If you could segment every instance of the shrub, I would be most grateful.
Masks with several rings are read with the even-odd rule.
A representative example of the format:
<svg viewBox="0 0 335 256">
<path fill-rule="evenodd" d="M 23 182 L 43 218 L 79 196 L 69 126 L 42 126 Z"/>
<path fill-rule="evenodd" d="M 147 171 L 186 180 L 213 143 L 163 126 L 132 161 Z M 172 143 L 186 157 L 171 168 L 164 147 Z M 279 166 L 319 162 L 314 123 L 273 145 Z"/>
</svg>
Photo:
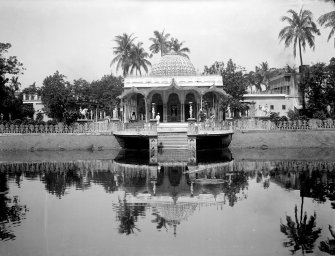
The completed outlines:
<svg viewBox="0 0 335 256">
<path fill-rule="evenodd" d="M 80 118 L 80 114 L 77 112 L 66 112 L 64 113 L 65 123 L 66 125 L 70 125 L 77 121 L 78 118 Z"/>
<path fill-rule="evenodd" d="M 325 120 L 327 118 L 326 114 L 322 111 L 317 111 L 313 114 L 313 118 L 318 119 Z"/>
<path fill-rule="evenodd" d="M 57 125 L 58 122 L 55 120 L 49 120 L 45 123 L 48 125 Z"/>
<path fill-rule="evenodd" d="M 38 112 L 36 116 L 36 121 L 39 122 L 43 121 L 43 113 L 39 112 Z"/>
<path fill-rule="evenodd" d="M 22 120 L 20 119 L 16 119 L 12 121 L 12 124 L 16 125 L 20 125 L 22 122 Z"/>
<path fill-rule="evenodd" d="M 270 115 L 270 121 L 277 123 L 280 119 L 280 118 L 279 114 L 275 112 L 271 112 Z"/>
<path fill-rule="evenodd" d="M 288 118 L 285 116 L 281 116 L 279 119 L 279 121 L 288 121 Z"/>
<path fill-rule="evenodd" d="M 287 114 L 289 119 L 292 120 L 298 120 L 300 119 L 300 115 L 298 110 L 294 110 L 290 109 Z"/>
</svg>

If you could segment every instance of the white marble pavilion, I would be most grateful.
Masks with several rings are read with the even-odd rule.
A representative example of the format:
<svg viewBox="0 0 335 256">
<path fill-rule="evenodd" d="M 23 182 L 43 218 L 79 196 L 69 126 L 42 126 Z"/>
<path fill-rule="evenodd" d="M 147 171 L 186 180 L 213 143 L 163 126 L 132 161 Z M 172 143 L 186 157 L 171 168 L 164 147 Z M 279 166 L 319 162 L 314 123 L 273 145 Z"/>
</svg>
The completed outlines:
<svg viewBox="0 0 335 256">
<path fill-rule="evenodd" d="M 185 122 L 189 118 L 196 118 L 200 108 L 209 116 L 215 115 L 215 120 L 222 121 L 224 118 L 224 113 L 219 107 L 219 100 L 222 95 L 227 96 L 222 87 L 222 77 L 217 75 L 211 76 L 197 75 L 193 65 L 188 58 L 172 52 L 161 57 L 160 61 L 152 67 L 151 75 L 142 77 L 126 77 L 124 83 L 124 91 L 121 96 L 121 112 L 123 121 L 128 122 L 132 120 L 147 122 L 159 113 L 161 122 Z"/>
</svg>

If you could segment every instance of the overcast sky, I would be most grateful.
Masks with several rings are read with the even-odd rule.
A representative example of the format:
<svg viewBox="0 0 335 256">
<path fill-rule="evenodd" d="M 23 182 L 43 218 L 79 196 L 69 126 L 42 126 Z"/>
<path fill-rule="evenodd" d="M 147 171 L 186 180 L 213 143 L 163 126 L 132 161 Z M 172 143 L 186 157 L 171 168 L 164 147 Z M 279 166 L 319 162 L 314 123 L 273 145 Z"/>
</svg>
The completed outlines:
<svg viewBox="0 0 335 256">
<path fill-rule="evenodd" d="M 89 81 L 100 79 L 103 75 L 112 73 L 116 74 L 115 68 L 110 68 L 110 63 L 113 57 L 114 37 L 123 33 L 134 34 L 138 41 L 144 42 L 144 48 L 149 52 L 150 40 L 154 30 L 165 31 L 182 41 L 191 49 L 190 59 L 197 71 L 201 72 L 205 65 L 210 65 L 216 60 L 226 62 L 230 57 L 235 62 L 248 70 L 252 70 L 263 61 L 267 61 L 271 67 L 282 67 L 287 64 L 299 66 L 299 60 L 298 55 L 294 60 L 292 47 L 285 49 L 283 43 L 279 43 L 278 36 L 279 31 L 285 24 L 280 19 L 290 8 L 299 11 L 301 7 L 312 11 L 315 19 L 334 8 L 331 4 L 320 0 L 193 0 L 83 0 L 0 0 L 0 42 L 7 42 L 12 44 L 9 54 L 17 56 L 27 70 L 20 79 L 23 88 L 35 82 L 41 87 L 44 78 L 58 70 L 70 80 L 83 78 Z M 335 50 L 333 40 L 327 43 L 329 31 L 321 28 L 321 37 L 317 37 L 315 51 L 307 48 L 303 56 L 304 64 L 312 64 L 320 61 L 328 63 L 331 57 L 335 55 Z M 158 56 L 151 59 L 152 64 L 158 62 Z"/>
</svg>

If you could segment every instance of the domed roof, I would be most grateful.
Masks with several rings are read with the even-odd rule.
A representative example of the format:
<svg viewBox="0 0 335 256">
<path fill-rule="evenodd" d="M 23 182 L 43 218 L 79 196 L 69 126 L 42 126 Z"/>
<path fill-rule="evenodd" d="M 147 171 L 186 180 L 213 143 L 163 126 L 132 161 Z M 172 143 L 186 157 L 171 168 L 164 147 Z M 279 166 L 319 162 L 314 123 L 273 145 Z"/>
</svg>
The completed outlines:
<svg viewBox="0 0 335 256">
<path fill-rule="evenodd" d="M 160 61 L 156 64 L 153 65 L 151 73 L 152 76 L 192 76 L 197 74 L 193 65 L 188 58 L 180 55 L 174 52 L 171 52 L 161 57 Z"/>
</svg>

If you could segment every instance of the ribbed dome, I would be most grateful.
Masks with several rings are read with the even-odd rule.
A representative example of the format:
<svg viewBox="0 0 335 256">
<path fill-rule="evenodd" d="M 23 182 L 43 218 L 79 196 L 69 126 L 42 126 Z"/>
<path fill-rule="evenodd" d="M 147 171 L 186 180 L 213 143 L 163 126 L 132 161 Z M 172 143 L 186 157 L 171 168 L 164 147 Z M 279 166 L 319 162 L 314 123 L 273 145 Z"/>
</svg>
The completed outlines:
<svg viewBox="0 0 335 256">
<path fill-rule="evenodd" d="M 161 57 L 160 61 L 156 64 L 153 65 L 151 73 L 152 76 L 192 76 L 197 74 L 193 65 L 188 58 L 180 55 L 174 52 L 171 52 Z"/>
</svg>

